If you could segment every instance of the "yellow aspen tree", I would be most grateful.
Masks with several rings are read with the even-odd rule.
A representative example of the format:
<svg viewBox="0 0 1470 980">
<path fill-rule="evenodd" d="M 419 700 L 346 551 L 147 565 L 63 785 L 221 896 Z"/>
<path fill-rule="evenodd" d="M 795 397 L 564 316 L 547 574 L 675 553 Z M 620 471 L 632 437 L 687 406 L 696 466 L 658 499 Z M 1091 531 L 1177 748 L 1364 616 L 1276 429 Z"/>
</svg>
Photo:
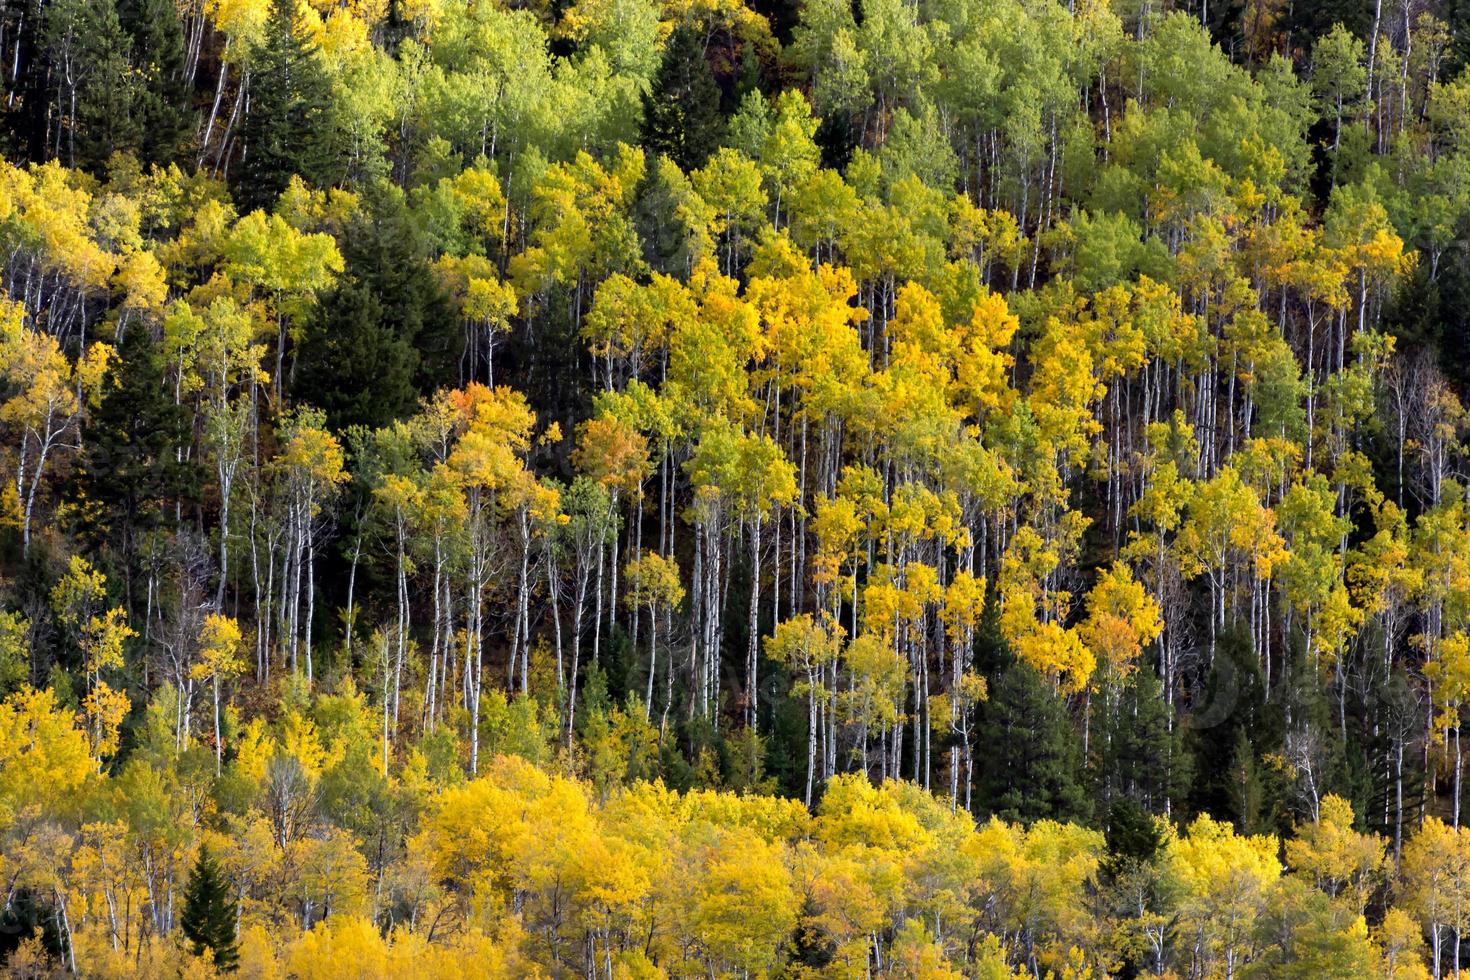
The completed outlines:
<svg viewBox="0 0 1470 980">
<path fill-rule="evenodd" d="M 120 607 L 106 608 L 106 577 L 79 556 L 72 556 L 67 572 L 52 590 L 51 601 L 59 622 L 68 632 L 81 653 L 86 690 L 83 706 L 94 755 L 109 755 L 116 750 L 118 728 L 129 707 L 126 695 L 110 686 L 102 675 L 124 666 L 124 644 L 137 633 L 127 625 L 126 611 Z"/>
<path fill-rule="evenodd" d="M 217 774 L 222 768 L 222 752 L 221 684 L 242 674 L 247 664 L 241 656 L 242 636 L 238 623 L 232 618 L 216 613 L 209 613 L 202 624 L 198 643 L 199 659 L 190 672 L 198 679 L 209 679 L 212 690 L 214 741 Z"/>
<path fill-rule="evenodd" d="M 808 715 L 806 780 L 804 802 L 810 807 L 815 776 L 819 726 L 817 712 L 831 709 L 824 677 L 828 668 L 835 663 L 840 653 L 842 636 L 841 627 L 826 613 L 819 614 L 820 618 L 804 613 L 779 623 L 765 642 L 765 653 L 768 658 L 805 677 L 793 684 L 793 693 L 806 698 Z"/>
<path fill-rule="evenodd" d="M 683 599 L 685 593 L 676 561 L 647 550 L 639 556 L 628 562 L 624 573 L 628 586 L 627 605 L 641 604 L 648 609 L 650 620 L 649 666 L 644 705 L 646 719 L 651 712 L 660 628 L 660 614 L 677 606 Z M 667 682 L 660 729 L 665 728 L 673 694 L 674 664 L 671 651 L 666 666 Z"/>
</svg>

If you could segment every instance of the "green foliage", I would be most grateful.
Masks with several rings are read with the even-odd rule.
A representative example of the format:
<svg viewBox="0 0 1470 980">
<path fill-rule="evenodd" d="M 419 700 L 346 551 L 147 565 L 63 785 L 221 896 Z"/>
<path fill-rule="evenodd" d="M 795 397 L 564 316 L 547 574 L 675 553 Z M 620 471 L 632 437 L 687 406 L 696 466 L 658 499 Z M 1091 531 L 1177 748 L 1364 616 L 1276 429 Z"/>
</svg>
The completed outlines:
<svg viewBox="0 0 1470 980">
<path fill-rule="evenodd" d="M 99 169 L 114 152 L 138 151 L 148 135 L 147 120 L 137 113 L 139 100 L 149 100 L 146 88 L 134 77 L 129 63 L 131 40 L 121 24 L 117 5 L 111 0 L 84 2 L 65 1 L 45 6 L 41 38 L 51 62 L 63 75 L 57 108 L 67 119 L 64 151 L 71 165 Z"/>
<path fill-rule="evenodd" d="M 1093 763 L 1099 786 L 1099 799 L 1127 801 L 1151 813 L 1161 813 L 1169 802 L 1186 798 L 1194 764 L 1179 732 L 1170 725 L 1169 710 L 1163 699 L 1161 685 L 1151 669 L 1143 668 L 1132 673 L 1122 685 L 1105 687 L 1095 699 L 1093 709 L 1099 720 L 1092 735 Z"/>
<path fill-rule="evenodd" d="M 410 414 L 420 393 L 443 381 L 453 362 L 450 353 L 454 320 L 448 297 L 428 264 L 425 237 L 414 223 L 400 189 L 380 183 L 369 190 L 363 210 L 351 221 L 344 236 L 344 276 L 338 287 L 321 298 L 315 318 L 308 323 L 293 369 L 293 385 L 304 400 L 325 410 L 332 425 L 340 430 L 352 425 L 381 426 Z"/>
<path fill-rule="evenodd" d="M 201 956 L 208 951 L 215 966 L 225 972 L 233 971 L 238 966 L 239 954 L 235 925 L 236 915 L 228 883 L 207 847 L 201 847 L 187 884 L 184 895 L 184 905 L 180 918 L 180 929 L 192 945 L 195 956 Z"/>
<path fill-rule="evenodd" d="M 643 100 L 644 117 L 642 141 L 651 153 L 666 155 L 685 172 L 701 167 L 719 145 L 724 133 L 725 123 L 720 113 L 720 94 L 699 35 L 692 29 L 681 26 L 675 30 L 666 43 L 660 65 Z"/>
<path fill-rule="evenodd" d="M 131 39 L 131 59 L 133 71 L 128 82 L 133 88 L 131 113 L 140 136 L 135 145 L 113 147 L 134 152 L 143 162 L 165 166 L 178 160 L 194 139 L 194 121 L 189 110 L 189 93 L 184 83 L 187 52 L 183 26 L 177 5 L 165 0 L 121 0 L 117 6 L 120 23 Z"/>
<path fill-rule="evenodd" d="M 0 697 L 9 696 L 29 680 L 31 672 L 29 635 L 30 623 L 18 613 L 0 611 Z"/>
<path fill-rule="evenodd" d="M 12 6 L 0 35 L 7 140 L 0 175 L 0 845 L 7 885 L 3 970 L 20 975 L 193 976 L 205 945 L 258 976 L 550 974 L 591 966 L 608 975 L 1422 976 L 1421 943 L 1440 977 L 1467 922 L 1462 729 L 1470 701 L 1470 508 L 1465 491 L 1470 89 L 1456 4 L 1251 3 L 1182 9 L 1041 0 L 658 4 L 648 0 L 303 4 L 278 0 L 57 0 Z"/>
<path fill-rule="evenodd" d="M 146 325 L 136 324 L 122 332 L 118 358 L 103 383 L 99 402 L 87 425 L 85 449 L 75 477 L 74 494 L 77 521 L 91 540 L 112 547 L 117 559 L 130 569 L 141 557 L 147 536 L 161 527 L 174 507 L 186 505 L 197 493 L 200 474 L 196 463 L 183 453 L 191 434 L 190 412 L 171 397 L 164 351 L 150 336 Z"/>
<path fill-rule="evenodd" d="M 1042 819 L 1085 820 L 1091 815 L 1092 800 L 1082 779 L 1080 738 L 1051 688 L 1035 669 L 1017 661 L 1001 671 L 982 710 L 978 742 L 983 747 L 992 747 L 983 754 L 980 799 L 982 807 L 998 818 L 1029 823 Z"/>
<path fill-rule="evenodd" d="M 341 174 L 343 159 L 342 143 L 330 83 L 317 52 L 309 44 L 296 5 L 289 0 L 272 0 L 259 47 L 251 53 L 251 107 L 240 133 L 242 152 L 229 173 L 241 212 L 271 208 L 294 174 L 300 176 L 312 187 L 330 187 Z"/>
<path fill-rule="evenodd" d="M 316 316 L 309 322 L 295 361 L 296 386 L 306 399 L 326 411 L 333 425 L 342 428 L 352 425 L 384 425 L 409 413 L 417 400 L 416 379 L 421 358 L 409 339 L 395 332 L 374 292 L 365 286 L 346 282 L 322 297 Z"/>
</svg>

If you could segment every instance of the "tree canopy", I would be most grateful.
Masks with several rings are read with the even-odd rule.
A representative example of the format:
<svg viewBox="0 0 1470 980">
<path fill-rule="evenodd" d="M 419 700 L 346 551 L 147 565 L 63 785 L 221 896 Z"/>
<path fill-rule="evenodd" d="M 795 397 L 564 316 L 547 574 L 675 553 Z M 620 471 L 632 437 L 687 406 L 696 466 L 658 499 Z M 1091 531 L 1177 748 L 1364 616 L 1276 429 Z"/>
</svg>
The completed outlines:
<svg viewBox="0 0 1470 980">
<path fill-rule="evenodd" d="M 985 2 L 404 2 L 49 0 L 0 15 L 0 883 L 0 968 L 17 975 L 465 976 L 1445 976 L 1457 972 L 1466 929 L 1463 722 L 1470 698 L 1470 42 L 1463 4 Z"/>
</svg>

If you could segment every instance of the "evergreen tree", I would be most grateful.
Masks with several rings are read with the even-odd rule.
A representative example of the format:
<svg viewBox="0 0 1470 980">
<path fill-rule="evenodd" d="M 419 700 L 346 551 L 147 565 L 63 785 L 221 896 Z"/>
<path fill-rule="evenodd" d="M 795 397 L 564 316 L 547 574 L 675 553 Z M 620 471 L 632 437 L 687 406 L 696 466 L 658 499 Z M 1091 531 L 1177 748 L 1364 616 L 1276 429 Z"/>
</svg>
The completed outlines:
<svg viewBox="0 0 1470 980">
<path fill-rule="evenodd" d="M 980 804 L 997 818 L 1028 823 L 1041 819 L 1084 820 L 1091 815 L 1091 801 L 1081 781 L 1081 757 L 1078 733 L 1067 715 L 1065 706 L 1035 670 L 1019 660 L 1006 668 L 993 686 L 984 707 L 980 736 L 987 760 L 981 780 Z"/>
<path fill-rule="evenodd" d="M 1100 899 L 1112 924 L 1116 946 L 1120 960 L 1113 976 L 1132 979 L 1140 974 L 1148 944 L 1141 933 L 1145 924 L 1168 920 L 1170 883 L 1159 864 L 1164 848 L 1164 824 L 1137 803 L 1125 797 L 1115 801 L 1107 812 L 1105 820 L 1105 851 L 1099 864 Z"/>
<path fill-rule="evenodd" d="M 1444 17 L 1448 24 L 1459 25 L 1459 29 L 1452 32 L 1449 50 L 1450 57 L 1449 64 L 1445 66 L 1447 76 L 1470 65 L 1470 27 L 1470 0 L 1445 0 Z"/>
<path fill-rule="evenodd" d="M 1259 660 L 1247 636 L 1237 629 L 1228 629 L 1219 636 L 1218 645 L 1204 689 L 1184 723 L 1183 739 L 1194 766 L 1195 777 L 1188 789 L 1188 810 L 1197 813 L 1207 813 L 1221 820 L 1236 818 L 1241 826 L 1253 826 L 1264 805 L 1265 789 L 1256 758 L 1281 750 L 1282 736 L 1275 714 L 1266 710 L 1263 678 Z M 1249 732 L 1245 754 L 1241 754 L 1239 736 Z M 1261 752 L 1249 752 L 1253 745 Z"/>
<path fill-rule="evenodd" d="M 118 356 L 102 385 L 101 398 L 84 431 L 84 449 L 72 493 L 83 532 L 97 545 L 111 548 L 126 572 L 126 587 L 131 607 L 131 584 L 143 538 L 162 524 L 197 493 L 198 467 L 186 451 L 192 437 L 190 414 L 187 407 L 174 403 L 164 353 L 142 325 L 125 329 L 118 345 Z"/>
<path fill-rule="evenodd" d="M 185 41 L 178 6 L 171 0 L 118 0 L 117 13 L 122 27 L 131 39 L 131 61 L 136 78 L 132 109 L 134 121 L 147 138 L 140 141 L 135 151 L 144 162 L 164 165 L 175 161 L 190 138 L 193 126 L 189 92 L 184 85 Z"/>
<path fill-rule="evenodd" d="M 1442 269 L 1435 286 L 1438 349 L 1440 368 L 1461 393 L 1470 393 L 1470 257 L 1466 251 L 1470 236 L 1470 216 L 1465 216 L 1458 224 L 1457 243 L 1441 261 Z M 1470 0 L 1466 0 L 1466 13 L 1470 16 Z"/>
<path fill-rule="evenodd" d="M 1191 761 L 1175 730 L 1171 729 L 1159 682 L 1152 670 L 1141 668 L 1115 689 L 1093 702 L 1100 716 L 1092 742 L 1099 798 L 1105 802 L 1126 799 L 1153 813 L 1163 813 L 1168 803 L 1180 800 L 1189 784 Z"/>
<path fill-rule="evenodd" d="M 141 89 L 130 68 L 131 41 L 122 27 L 114 0 L 60 0 L 46 8 L 42 37 L 50 72 L 57 78 L 51 89 L 56 99 L 55 116 L 66 124 L 56 130 L 57 144 L 52 151 L 74 166 L 98 170 L 114 152 L 135 150 L 144 140 L 145 131 L 135 111 Z"/>
<path fill-rule="evenodd" d="M 1225 775 L 1225 785 L 1238 828 L 1243 833 L 1258 833 L 1268 830 L 1265 819 L 1266 801 L 1266 789 L 1254 750 L 1244 728 L 1236 728 L 1235 742 L 1230 764 Z"/>
<path fill-rule="evenodd" d="M 49 105 L 43 43 L 44 15 L 41 0 L 9 0 L 3 8 L 7 25 L 14 23 L 12 34 L 16 53 L 11 68 L 12 75 L 11 90 L 20 97 L 0 102 L 4 127 L 4 150 L 9 159 L 35 162 L 44 158 L 49 131 L 47 120 Z"/>
<path fill-rule="evenodd" d="M 1342 24 L 1353 36 L 1362 37 L 1368 35 L 1372 27 L 1374 7 L 1371 0 L 1314 0 L 1314 2 L 1285 4 L 1282 10 L 1283 24 L 1293 44 L 1305 49 L 1327 34 L 1337 24 Z M 1213 20 L 1217 20 L 1212 12 L 1217 8 L 1220 12 L 1219 22 L 1222 29 L 1216 36 L 1228 36 L 1223 32 L 1230 26 L 1224 22 L 1231 19 L 1238 24 L 1240 14 L 1244 12 L 1245 6 L 1237 8 L 1222 3 L 1211 5 Z M 1388 8 L 1385 4 L 1383 10 L 1386 16 Z M 1452 4 L 1458 0 L 1448 0 Z"/>
<path fill-rule="evenodd" d="M 345 272 L 342 284 L 322 299 L 298 351 L 292 384 L 299 396 L 327 411 L 332 424 L 339 429 L 357 423 L 377 426 L 410 413 L 420 393 L 427 393 L 454 380 L 456 320 L 448 298 L 430 266 L 425 238 L 412 220 L 401 189 L 380 181 L 367 189 L 362 210 L 343 237 Z"/>
<path fill-rule="evenodd" d="M 373 293 L 381 306 L 383 319 L 395 334 L 415 346 L 419 355 L 419 367 L 414 379 L 424 393 L 444 385 L 452 379 L 451 372 L 458 361 L 458 321 L 450 300 L 430 264 L 430 244 L 410 212 L 402 189 L 382 179 L 371 184 L 363 193 L 364 208 L 344 236 L 343 251 L 346 273 Z"/>
<path fill-rule="evenodd" d="M 229 893 L 229 884 L 206 846 L 202 846 L 185 890 L 185 904 L 180 922 L 183 933 L 192 945 L 195 956 L 201 956 L 206 948 L 211 952 L 214 964 L 223 971 L 233 971 L 239 962 L 236 934 L 236 915 Z"/>
<path fill-rule="evenodd" d="M 687 226 L 680 222 L 669 220 L 668 216 L 694 193 L 691 182 L 671 161 L 662 161 L 650 168 L 639 188 L 632 212 L 644 260 L 655 271 L 673 275 L 685 275 L 695 264 Z"/>
<path fill-rule="evenodd" d="M 1105 877 L 1115 879 L 1136 865 L 1154 862 L 1158 856 L 1163 844 L 1163 834 L 1159 824 L 1150 813 L 1134 801 L 1124 798 L 1115 802 L 1107 812 L 1105 833 L 1106 855 L 1101 866 Z"/>
<path fill-rule="evenodd" d="M 662 62 L 644 99 L 643 145 L 650 153 L 667 155 L 686 172 L 700 167 L 719 146 L 724 132 L 724 120 L 720 113 L 720 92 L 708 63 L 700 37 L 688 27 L 680 27 L 673 32 L 665 48 Z"/>
<path fill-rule="evenodd" d="M 297 353 L 295 385 L 301 397 L 325 411 L 332 426 L 340 431 L 356 423 L 376 428 L 408 413 L 417 401 L 414 380 L 420 359 L 409 340 L 397 333 L 384 317 L 384 311 L 373 291 L 358 283 L 343 283 L 321 299 Z"/>
<path fill-rule="evenodd" d="M 316 188 L 334 184 L 342 170 L 343 142 L 336 119 L 330 81 L 316 54 L 311 50 L 293 0 L 273 0 L 263 42 L 253 55 L 248 112 L 242 130 L 243 153 L 230 170 L 241 212 L 270 207 L 295 174 Z"/>
</svg>

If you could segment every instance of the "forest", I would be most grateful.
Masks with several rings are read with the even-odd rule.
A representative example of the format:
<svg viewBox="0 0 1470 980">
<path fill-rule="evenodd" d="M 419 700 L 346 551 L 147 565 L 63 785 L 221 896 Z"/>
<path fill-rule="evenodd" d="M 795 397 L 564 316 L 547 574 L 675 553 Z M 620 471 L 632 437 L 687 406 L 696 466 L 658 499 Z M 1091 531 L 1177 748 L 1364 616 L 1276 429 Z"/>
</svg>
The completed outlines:
<svg viewBox="0 0 1470 980">
<path fill-rule="evenodd" d="M 1470 952 L 1470 800 L 1461 730 L 1470 708 L 1470 4 L 1464 0 L 67 0 L 0 0 L 0 972 L 17 977 L 1141 978 L 1458 978 Z"/>
</svg>

